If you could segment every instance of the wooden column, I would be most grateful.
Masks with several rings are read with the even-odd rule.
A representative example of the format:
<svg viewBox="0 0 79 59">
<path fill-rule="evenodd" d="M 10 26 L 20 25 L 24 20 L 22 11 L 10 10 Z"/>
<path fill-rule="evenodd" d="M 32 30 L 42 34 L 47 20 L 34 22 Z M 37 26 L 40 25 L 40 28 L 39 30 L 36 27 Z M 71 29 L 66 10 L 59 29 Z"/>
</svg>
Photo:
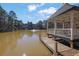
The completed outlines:
<svg viewBox="0 0 79 59">
<path fill-rule="evenodd" d="M 49 30 L 48 25 L 48 19 L 47 22 L 47 34 L 48 32 L 48 28 Z"/>
<path fill-rule="evenodd" d="M 70 47 L 73 48 L 73 41 L 71 39 L 70 43 Z"/>
<path fill-rule="evenodd" d="M 74 20 L 74 13 L 71 13 L 70 17 L 71 21 L 71 37 L 70 41 L 71 39 L 70 43 L 70 47 L 73 48 L 73 28 L 74 24 L 73 26 L 74 22 L 73 24 Z"/>
<path fill-rule="evenodd" d="M 57 56 L 58 54 L 58 44 L 56 40 L 55 42 L 55 46 L 53 47 L 55 47 L 54 51 L 54 55 Z M 56 39 L 56 37 L 54 36 L 55 41 Z"/>
<path fill-rule="evenodd" d="M 63 23 L 63 30 L 64 28 L 64 21 Z"/>
<path fill-rule="evenodd" d="M 48 31 L 48 19 L 47 21 L 47 33 Z"/>
<path fill-rule="evenodd" d="M 56 29 L 57 25 L 56 24 L 56 20 L 54 20 L 54 36 L 56 33 Z"/>
<path fill-rule="evenodd" d="M 57 48 L 58 44 L 57 46 L 56 35 L 55 37 L 56 33 L 56 30 L 57 26 L 55 18 L 54 20 L 54 34 L 55 46 L 55 54 L 57 57 L 58 53 L 58 46 Z"/>
</svg>

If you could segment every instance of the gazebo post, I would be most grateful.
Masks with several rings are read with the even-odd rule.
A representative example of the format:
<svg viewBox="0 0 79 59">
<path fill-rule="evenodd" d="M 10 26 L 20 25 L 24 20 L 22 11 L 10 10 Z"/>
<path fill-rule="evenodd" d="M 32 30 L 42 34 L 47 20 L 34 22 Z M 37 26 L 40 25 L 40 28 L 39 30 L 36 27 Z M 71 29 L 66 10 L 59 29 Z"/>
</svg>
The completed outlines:
<svg viewBox="0 0 79 59">
<path fill-rule="evenodd" d="M 54 18 L 54 35 L 56 34 L 56 30 L 57 26 L 56 21 Z"/>
<path fill-rule="evenodd" d="M 55 54 L 57 57 L 58 53 L 58 44 L 57 46 L 56 36 L 54 36 L 55 44 Z M 56 20 L 54 18 L 54 35 L 56 35 L 56 31 L 57 27 Z"/>
<path fill-rule="evenodd" d="M 70 17 L 71 21 L 71 36 L 70 43 L 70 47 L 73 48 L 73 30 L 74 24 L 73 26 L 74 17 L 74 13 L 71 13 Z"/>
<path fill-rule="evenodd" d="M 47 33 L 48 31 L 48 20 L 47 22 Z"/>
<path fill-rule="evenodd" d="M 63 30 L 64 28 L 64 21 L 63 23 Z"/>
</svg>

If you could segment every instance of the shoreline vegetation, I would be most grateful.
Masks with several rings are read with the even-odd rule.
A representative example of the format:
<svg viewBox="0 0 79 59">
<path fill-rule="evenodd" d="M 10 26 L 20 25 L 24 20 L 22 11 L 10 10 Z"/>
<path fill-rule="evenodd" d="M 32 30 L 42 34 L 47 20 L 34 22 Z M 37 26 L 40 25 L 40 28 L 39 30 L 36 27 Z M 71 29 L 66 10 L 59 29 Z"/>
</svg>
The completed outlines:
<svg viewBox="0 0 79 59">
<path fill-rule="evenodd" d="M 28 21 L 27 23 L 23 23 L 22 20 L 19 20 L 15 12 L 11 10 L 10 12 L 9 10 L 9 13 L 1 7 L 1 4 L 0 6 L 0 32 L 10 32 L 18 30 L 34 30 L 32 29 L 39 30 L 46 30 L 47 24 L 47 20 L 41 21 L 42 20 L 38 21 L 36 24 L 32 24 L 34 23 Z"/>
</svg>

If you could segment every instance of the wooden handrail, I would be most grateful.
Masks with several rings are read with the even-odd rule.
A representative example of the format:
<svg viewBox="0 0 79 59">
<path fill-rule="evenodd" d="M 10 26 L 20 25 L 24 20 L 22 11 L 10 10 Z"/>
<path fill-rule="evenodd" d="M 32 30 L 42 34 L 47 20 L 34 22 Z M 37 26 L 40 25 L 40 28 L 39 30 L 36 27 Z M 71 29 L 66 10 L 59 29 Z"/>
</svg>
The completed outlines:
<svg viewBox="0 0 79 59">
<path fill-rule="evenodd" d="M 47 30 L 71 30 L 71 28 L 59 28 L 53 29 L 55 28 L 51 28 Z"/>
</svg>

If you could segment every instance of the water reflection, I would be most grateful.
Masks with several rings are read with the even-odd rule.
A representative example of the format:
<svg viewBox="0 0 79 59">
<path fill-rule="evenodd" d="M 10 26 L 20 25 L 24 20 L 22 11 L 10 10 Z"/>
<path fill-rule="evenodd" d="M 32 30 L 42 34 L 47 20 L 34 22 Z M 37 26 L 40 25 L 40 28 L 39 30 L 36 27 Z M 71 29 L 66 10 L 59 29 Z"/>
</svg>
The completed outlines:
<svg viewBox="0 0 79 59">
<path fill-rule="evenodd" d="M 41 32 L 36 31 L 38 32 L 34 32 L 26 30 L 23 30 L 21 31 L 12 32 L 0 33 L 0 55 L 12 55 L 16 56 L 21 55 L 40 55 L 38 56 L 43 55 L 52 55 L 50 51 L 40 42 L 38 34 Z"/>
</svg>

